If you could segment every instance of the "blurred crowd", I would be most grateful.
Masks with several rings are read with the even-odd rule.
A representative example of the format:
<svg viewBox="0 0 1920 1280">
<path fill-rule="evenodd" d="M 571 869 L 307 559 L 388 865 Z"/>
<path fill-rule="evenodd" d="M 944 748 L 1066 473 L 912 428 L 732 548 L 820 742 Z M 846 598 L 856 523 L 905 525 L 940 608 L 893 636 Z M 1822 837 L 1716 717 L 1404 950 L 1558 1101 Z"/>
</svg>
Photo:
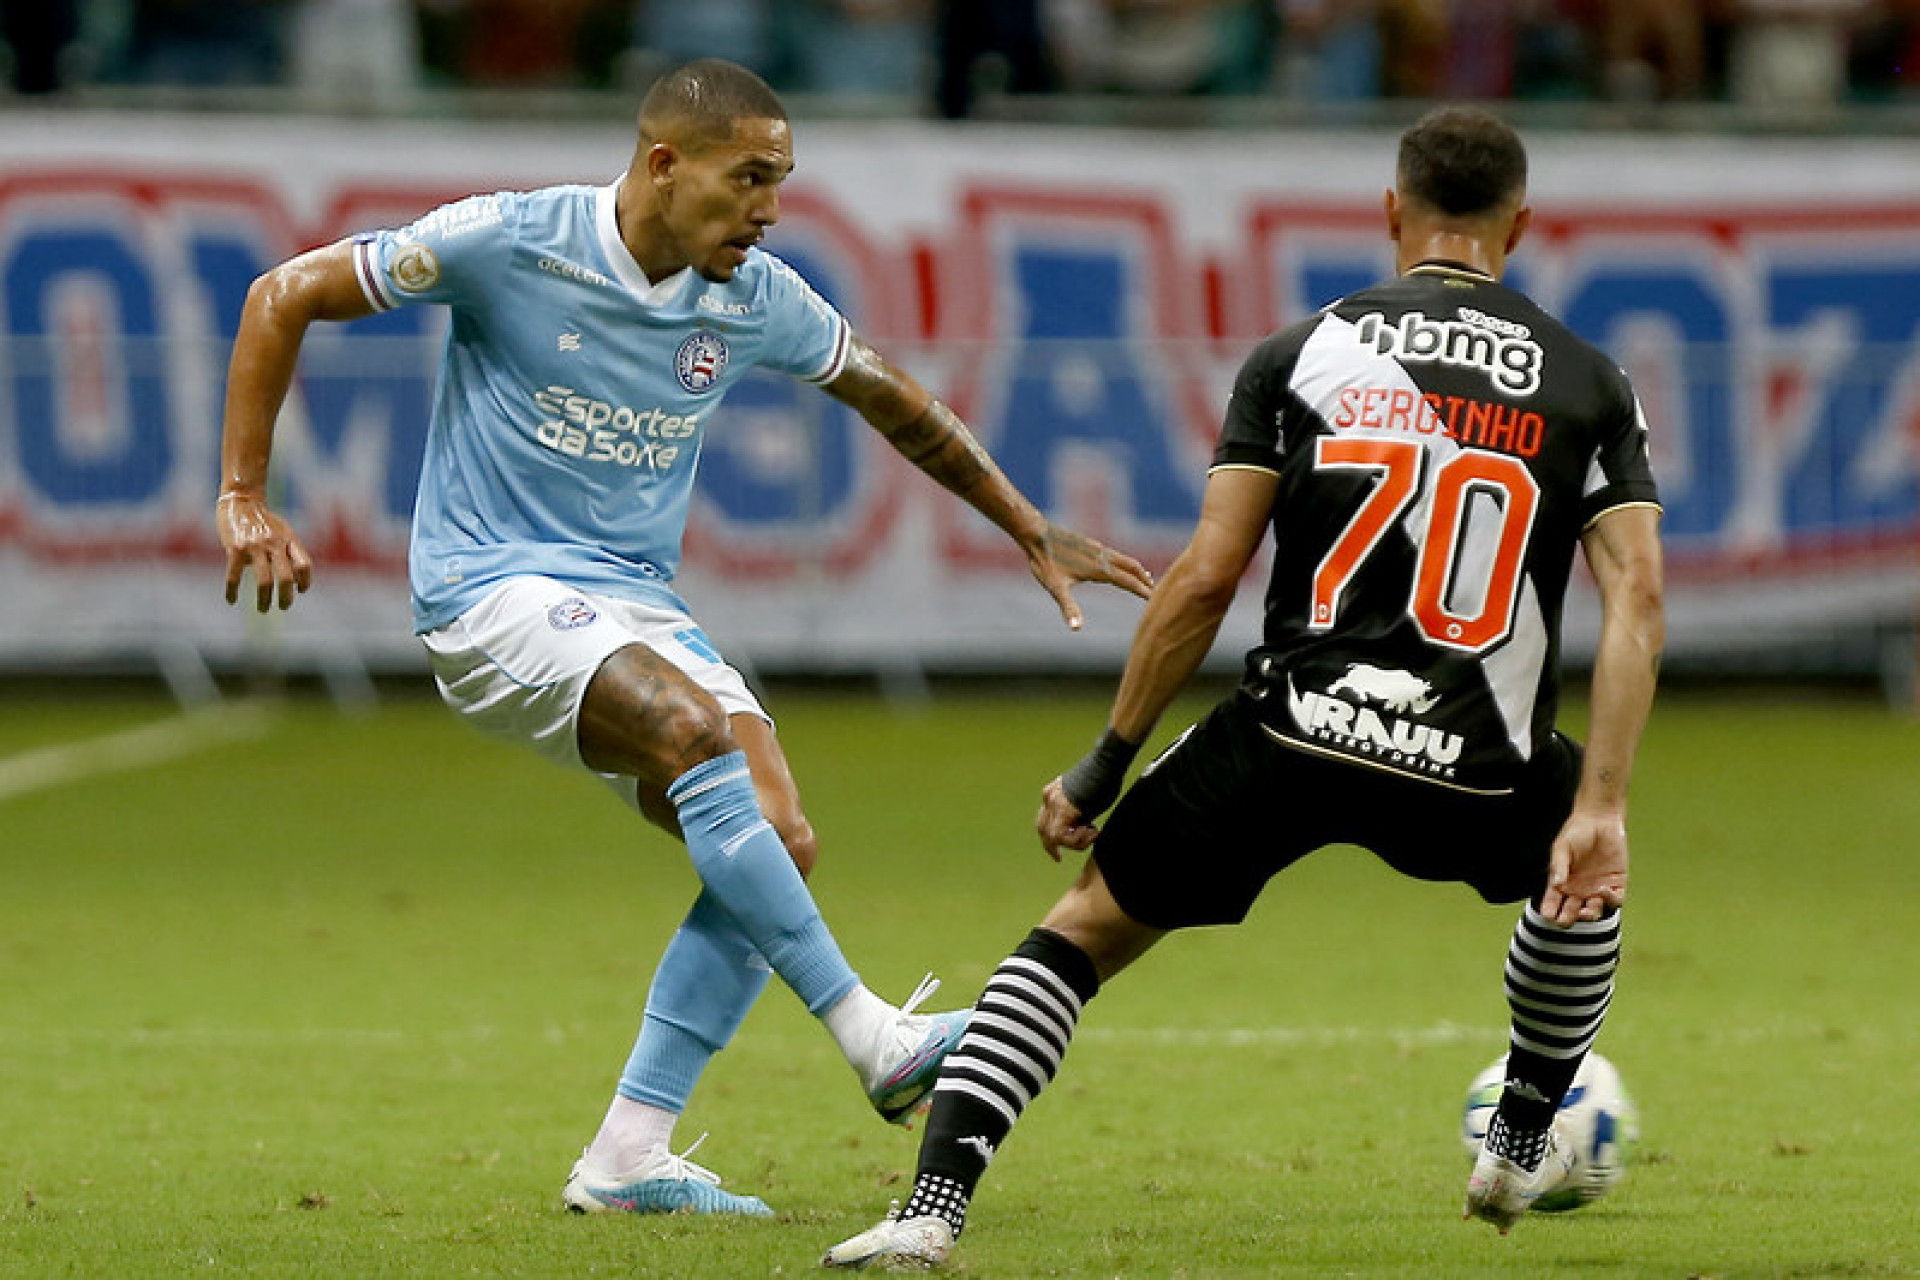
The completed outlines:
<svg viewBox="0 0 1920 1280">
<path fill-rule="evenodd" d="M 336 105 L 401 107 L 421 87 L 639 90 L 662 68 L 696 56 L 721 55 L 749 65 L 787 93 L 887 98 L 955 118 L 972 114 L 984 96 L 1011 93 L 1160 97 L 1267 96 L 1308 103 L 1362 102 L 1379 98 L 1733 103 L 1767 107 L 1920 100 L 1920 0 L 6 0 L 0 46 L 6 81 L 18 95 L 49 94 L 90 85 L 284 86 Z"/>
</svg>

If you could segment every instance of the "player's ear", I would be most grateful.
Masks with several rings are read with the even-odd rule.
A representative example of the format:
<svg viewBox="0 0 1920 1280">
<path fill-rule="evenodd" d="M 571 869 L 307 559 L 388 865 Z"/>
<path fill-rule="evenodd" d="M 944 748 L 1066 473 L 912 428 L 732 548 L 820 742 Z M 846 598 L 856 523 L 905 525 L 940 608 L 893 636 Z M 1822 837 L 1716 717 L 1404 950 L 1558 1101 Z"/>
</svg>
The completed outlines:
<svg viewBox="0 0 1920 1280">
<path fill-rule="evenodd" d="M 655 142 L 647 148 L 644 159 L 647 176 L 656 187 L 670 186 L 679 157 L 674 147 L 668 142 Z"/>
<path fill-rule="evenodd" d="M 1386 188 L 1384 195 L 1383 207 L 1390 240 L 1397 243 L 1401 237 L 1401 207 L 1397 192 L 1392 188 Z"/>
<path fill-rule="evenodd" d="M 1531 224 L 1533 212 L 1530 206 L 1522 205 L 1516 212 L 1506 239 L 1504 253 L 1510 255 L 1515 249 L 1524 237 Z"/>
</svg>

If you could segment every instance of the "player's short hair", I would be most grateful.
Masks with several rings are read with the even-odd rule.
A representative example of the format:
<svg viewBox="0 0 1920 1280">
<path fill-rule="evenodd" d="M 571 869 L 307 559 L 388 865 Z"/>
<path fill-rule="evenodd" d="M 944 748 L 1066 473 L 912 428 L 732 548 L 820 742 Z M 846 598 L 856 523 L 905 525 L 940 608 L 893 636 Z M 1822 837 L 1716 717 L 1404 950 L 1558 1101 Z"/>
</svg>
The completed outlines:
<svg viewBox="0 0 1920 1280">
<path fill-rule="evenodd" d="M 1449 216 L 1461 217 L 1487 213 L 1524 194 L 1527 176 L 1527 155 L 1518 135 L 1511 126 L 1490 111 L 1474 106 L 1443 106 L 1425 113 L 1403 134 L 1399 145 L 1397 179 L 1401 192 Z"/>
<path fill-rule="evenodd" d="M 692 146 L 732 137 L 735 122 L 744 119 L 787 120 L 787 112 L 774 90 L 754 72 L 731 61 L 709 58 L 692 61 L 662 75 L 647 92 L 639 112 L 640 137 L 650 142 L 670 140 Z"/>
</svg>

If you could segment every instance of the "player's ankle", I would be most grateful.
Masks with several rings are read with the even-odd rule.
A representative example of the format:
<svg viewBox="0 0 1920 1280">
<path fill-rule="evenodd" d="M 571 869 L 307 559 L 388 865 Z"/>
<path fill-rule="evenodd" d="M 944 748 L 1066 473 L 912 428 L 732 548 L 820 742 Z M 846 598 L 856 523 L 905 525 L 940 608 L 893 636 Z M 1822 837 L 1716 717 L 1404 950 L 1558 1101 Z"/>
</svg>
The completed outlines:
<svg viewBox="0 0 1920 1280">
<path fill-rule="evenodd" d="M 850 1064 L 863 1073 L 870 1070 L 886 1045 L 886 1032 L 891 1027 L 897 1010 L 861 983 L 852 989 L 821 1016 L 822 1022 Z"/>
<path fill-rule="evenodd" d="M 936 1217 L 945 1222 L 957 1240 L 963 1230 L 970 1197 L 968 1188 L 958 1180 L 943 1175 L 924 1173 L 917 1176 L 912 1193 L 900 1212 L 900 1218 L 904 1221 L 919 1217 Z"/>
<path fill-rule="evenodd" d="M 1489 1126 L 1486 1138 L 1486 1149 L 1498 1158 L 1504 1159 L 1530 1173 L 1538 1170 L 1547 1152 L 1551 1133 L 1551 1127 L 1523 1128 L 1511 1124 L 1503 1114 L 1497 1113 Z"/>
</svg>

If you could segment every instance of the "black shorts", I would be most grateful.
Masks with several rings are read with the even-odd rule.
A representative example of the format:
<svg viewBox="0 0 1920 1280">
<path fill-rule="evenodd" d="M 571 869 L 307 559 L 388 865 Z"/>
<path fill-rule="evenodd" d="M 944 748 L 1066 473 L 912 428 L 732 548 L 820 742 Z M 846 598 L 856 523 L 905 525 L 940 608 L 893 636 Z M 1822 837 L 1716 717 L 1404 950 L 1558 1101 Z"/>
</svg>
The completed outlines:
<svg viewBox="0 0 1920 1280">
<path fill-rule="evenodd" d="M 1237 695 L 1218 706 L 1137 778 L 1103 826 L 1092 853 L 1118 904 L 1137 922 L 1163 929 L 1240 922 L 1274 874 L 1329 843 L 1361 845 L 1403 874 L 1423 880 L 1467 883 L 1490 903 L 1534 898 L 1545 886 L 1552 842 L 1569 814 L 1580 771 L 1580 747 L 1557 733 L 1536 752 L 1514 792 L 1493 796 L 1462 792 L 1362 765 L 1331 759 L 1277 741 L 1263 729 L 1245 696 Z"/>
</svg>

